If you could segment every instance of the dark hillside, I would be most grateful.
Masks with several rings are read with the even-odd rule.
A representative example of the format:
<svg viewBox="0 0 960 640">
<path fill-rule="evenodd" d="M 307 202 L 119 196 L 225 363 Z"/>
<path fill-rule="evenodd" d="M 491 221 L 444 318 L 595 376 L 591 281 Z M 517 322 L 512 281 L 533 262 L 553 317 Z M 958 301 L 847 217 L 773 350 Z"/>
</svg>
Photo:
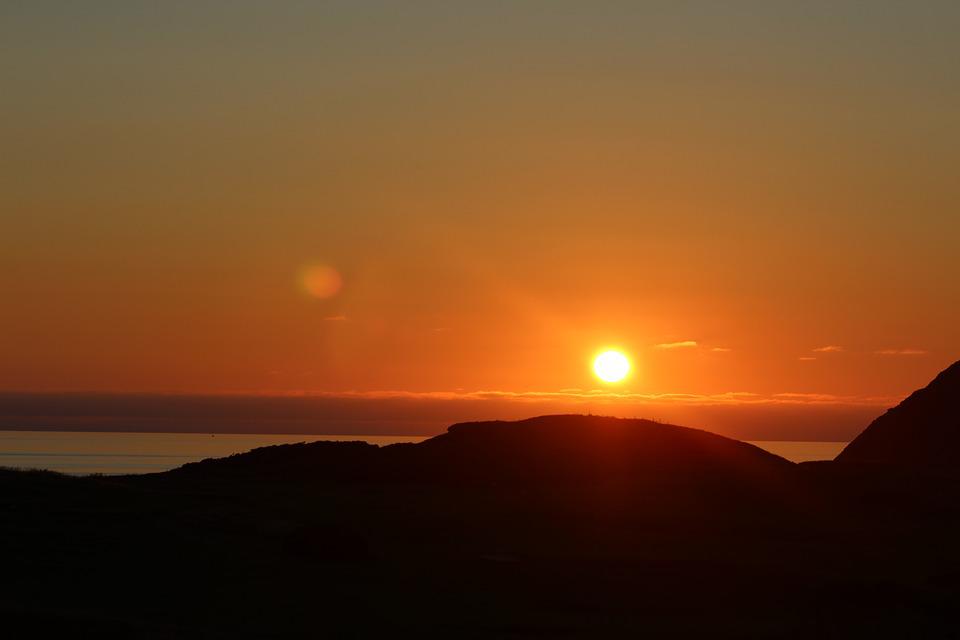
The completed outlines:
<svg viewBox="0 0 960 640">
<path fill-rule="evenodd" d="M 939 374 L 928 386 L 913 393 L 901 403 L 878 418 L 837 456 L 837 461 L 844 463 L 878 463 L 911 466 L 947 466 L 960 467 L 960 361 Z"/>
</svg>

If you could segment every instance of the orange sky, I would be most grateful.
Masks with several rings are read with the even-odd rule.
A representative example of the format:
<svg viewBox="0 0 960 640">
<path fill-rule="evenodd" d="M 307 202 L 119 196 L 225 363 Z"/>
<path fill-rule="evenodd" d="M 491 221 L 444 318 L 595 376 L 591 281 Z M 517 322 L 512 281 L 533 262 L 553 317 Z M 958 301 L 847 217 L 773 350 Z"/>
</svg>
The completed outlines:
<svg viewBox="0 0 960 640">
<path fill-rule="evenodd" d="M 746 398 L 774 402 L 807 398 L 882 406 L 925 382 L 960 355 L 960 275 L 957 264 L 960 139 L 956 7 L 936 2 L 919 9 L 900 4 L 759 3 L 721 9 L 712 3 L 625 8 L 618 3 L 526 3 L 522 6 L 330 4 L 320 7 L 201 2 L 189 7 L 14 7 L 1 10 L 5 107 L 0 199 L 0 389 L 283 393 L 410 392 L 579 393 L 599 388 L 588 361 L 600 346 L 617 345 L 632 356 L 637 371 L 616 392 Z M 304 269 L 330 265 L 342 279 L 318 298 L 304 289 Z"/>
</svg>

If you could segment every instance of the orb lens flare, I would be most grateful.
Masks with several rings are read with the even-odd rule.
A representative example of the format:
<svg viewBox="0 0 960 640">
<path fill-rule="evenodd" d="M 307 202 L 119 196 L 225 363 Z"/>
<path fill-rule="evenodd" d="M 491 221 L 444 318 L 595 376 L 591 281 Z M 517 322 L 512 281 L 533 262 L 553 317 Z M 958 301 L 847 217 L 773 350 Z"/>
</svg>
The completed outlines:
<svg viewBox="0 0 960 640">
<path fill-rule="evenodd" d="M 613 350 L 609 350 L 600 354 L 595 358 L 593 366 L 595 374 L 603 381 L 609 383 L 618 382 L 624 379 L 629 373 L 631 366 L 629 360 L 623 353 Z"/>
<path fill-rule="evenodd" d="M 325 299 L 335 296 L 341 289 L 343 282 L 340 273 L 332 267 L 320 264 L 306 266 L 301 272 L 300 277 L 301 285 L 306 294 L 314 298 Z"/>
</svg>

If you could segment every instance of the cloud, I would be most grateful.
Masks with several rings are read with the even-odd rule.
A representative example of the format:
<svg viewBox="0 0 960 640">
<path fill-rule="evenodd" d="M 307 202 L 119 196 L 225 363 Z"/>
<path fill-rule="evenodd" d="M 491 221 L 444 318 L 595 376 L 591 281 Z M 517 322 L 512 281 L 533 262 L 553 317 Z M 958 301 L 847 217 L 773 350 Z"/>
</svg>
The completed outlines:
<svg viewBox="0 0 960 640">
<path fill-rule="evenodd" d="M 588 389 L 565 389 L 556 391 L 514 391 L 492 390 L 462 391 L 354 391 L 286 393 L 280 395 L 345 399 L 412 400 L 507 400 L 533 403 L 555 401 L 575 403 L 602 402 L 650 405 L 722 406 L 731 405 L 833 405 L 890 406 L 900 401 L 903 397 L 889 396 L 843 396 L 830 394 L 785 392 L 766 395 L 747 391 L 735 391 L 711 394 L 681 393 L 661 393 L 657 394 Z"/>
<path fill-rule="evenodd" d="M 844 351 L 844 348 L 842 346 L 832 345 L 825 346 L 813 349 L 812 351 L 816 353 L 835 353 Z"/>
<path fill-rule="evenodd" d="M 670 343 L 663 343 L 655 345 L 655 348 L 662 349 L 692 348 L 698 346 L 697 342 L 692 340 L 683 341 Z"/>
<path fill-rule="evenodd" d="M 874 352 L 876 355 L 893 356 L 904 356 L 923 355 L 928 353 L 926 350 L 908 348 L 904 349 L 890 349 L 878 350 Z"/>
<path fill-rule="evenodd" d="M 816 357 L 808 356 L 802 356 L 798 358 L 798 360 L 803 361 L 814 361 L 818 359 Z"/>
<path fill-rule="evenodd" d="M 732 351 L 732 349 L 731 348 L 721 347 L 714 347 L 710 349 L 712 352 L 721 353 L 727 353 Z"/>
</svg>

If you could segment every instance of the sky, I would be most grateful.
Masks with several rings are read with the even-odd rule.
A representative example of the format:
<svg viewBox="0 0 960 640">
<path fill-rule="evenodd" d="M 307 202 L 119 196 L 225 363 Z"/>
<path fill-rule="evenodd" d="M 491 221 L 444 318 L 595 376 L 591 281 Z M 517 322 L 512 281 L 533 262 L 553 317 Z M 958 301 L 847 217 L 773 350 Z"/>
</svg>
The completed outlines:
<svg viewBox="0 0 960 640">
<path fill-rule="evenodd" d="M 0 5 L 0 296 L 0 391 L 15 392 L 313 395 L 342 400 L 342 406 L 404 398 L 424 404 L 497 399 L 463 415 L 494 417 L 568 408 L 683 418 L 688 407 L 808 408 L 811 422 L 824 411 L 876 413 L 925 383 L 960 355 L 960 267 L 957 260 L 960 147 L 960 6 L 952 2 L 323 2 L 5 2 Z M 590 372 L 591 357 L 607 346 L 628 353 L 635 368 L 623 383 L 605 386 Z"/>
</svg>

